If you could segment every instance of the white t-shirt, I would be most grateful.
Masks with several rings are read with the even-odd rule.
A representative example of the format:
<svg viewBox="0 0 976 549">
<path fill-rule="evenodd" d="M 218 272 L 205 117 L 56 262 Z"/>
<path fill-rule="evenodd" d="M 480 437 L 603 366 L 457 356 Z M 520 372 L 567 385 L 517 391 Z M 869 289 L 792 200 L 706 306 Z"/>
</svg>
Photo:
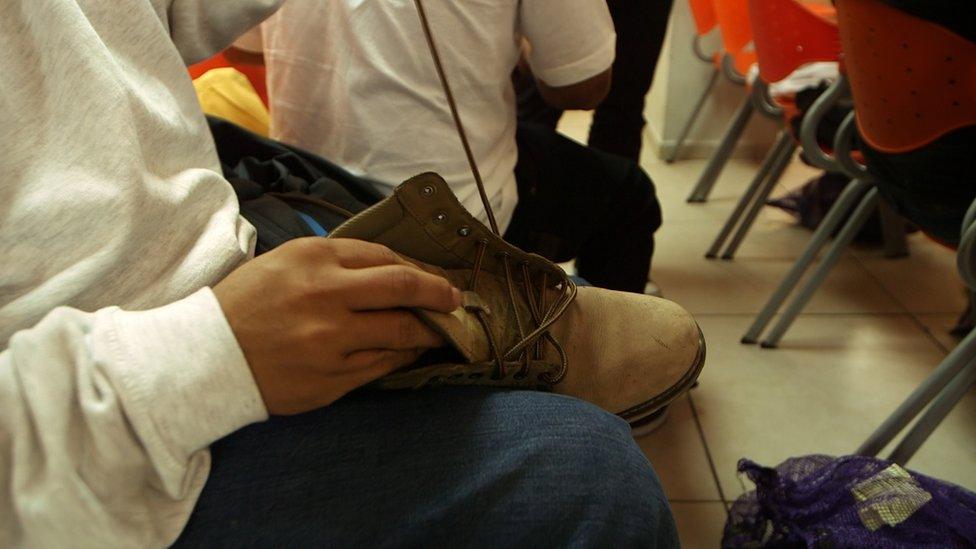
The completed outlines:
<svg viewBox="0 0 976 549">
<path fill-rule="evenodd" d="M 444 177 L 467 209 L 484 221 L 486 216 L 425 40 L 414 0 L 305 0 L 288 3 L 263 25 L 272 121 L 272 136 L 321 155 L 355 173 L 383 182 L 382 191 L 389 193 L 402 181 L 423 171 L 436 171 Z M 608 69 L 614 60 L 615 34 L 605 1 L 599 0 L 425 0 L 425 9 L 493 208 L 502 231 L 508 225 L 517 202 L 514 168 L 518 157 L 515 140 L 516 106 L 510 75 L 519 58 L 522 36 L 533 46 L 529 61 L 535 76 L 552 87 L 579 83 Z"/>
</svg>

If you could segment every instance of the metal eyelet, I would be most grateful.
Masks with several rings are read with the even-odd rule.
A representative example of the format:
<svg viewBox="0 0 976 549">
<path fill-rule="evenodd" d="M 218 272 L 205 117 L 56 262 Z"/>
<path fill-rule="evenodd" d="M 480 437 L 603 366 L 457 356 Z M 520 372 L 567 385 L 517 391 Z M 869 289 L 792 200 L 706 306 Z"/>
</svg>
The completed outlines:
<svg viewBox="0 0 976 549">
<path fill-rule="evenodd" d="M 460 236 L 465 237 L 469 236 L 471 233 L 471 228 L 467 226 L 460 227 L 457 232 Z"/>
<path fill-rule="evenodd" d="M 446 222 L 448 219 L 447 213 L 443 212 L 439 212 L 434 215 L 433 220 L 434 223 L 438 223 L 438 224 Z"/>
<path fill-rule="evenodd" d="M 436 188 L 431 185 L 427 185 L 422 187 L 420 191 L 421 196 L 425 198 L 430 198 L 436 194 Z"/>
</svg>

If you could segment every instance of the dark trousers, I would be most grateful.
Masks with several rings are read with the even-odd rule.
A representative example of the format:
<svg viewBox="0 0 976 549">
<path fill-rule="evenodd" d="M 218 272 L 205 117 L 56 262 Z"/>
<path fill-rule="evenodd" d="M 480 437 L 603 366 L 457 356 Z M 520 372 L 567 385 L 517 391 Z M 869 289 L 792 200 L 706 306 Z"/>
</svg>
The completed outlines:
<svg viewBox="0 0 976 549">
<path fill-rule="evenodd" d="M 536 253 L 556 262 L 564 262 L 575 258 L 578 274 L 593 285 L 616 290 L 643 293 L 648 278 L 654 245 L 654 233 L 661 225 L 661 211 L 652 181 L 636 162 L 581 145 L 542 125 L 521 123 L 517 132 L 519 159 L 515 170 L 519 193 L 519 202 L 505 236 L 506 240 L 527 251 Z"/>
<path fill-rule="evenodd" d="M 595 111 L 588 142 L 591 147 L 638 161 L 640 152 L 645 121 L 643 114 L 645 99 L 651 85 L 657 61 L 660 54 L 672 5 L 672 0 L 606 0 L 618 35 L 611 88 L 606 98 Z M 563 111 L 547 106 L 539 95 L 532 78 L 516 77 L 520 120 L 548 125 L 554 129 Z"/>
<path fill-rule="evenodd" d="M 976 151 L 976 126 L 969 126 L 949 133 L 923 148 L 905 153 L 895 154 L 879 152 L 864 143 L 861 147 L 880 193 L 905 217 L 925 232 L 945 243 L 955 245 L 959 243 L 962 222 L 966 212 L 976 196 L 976 172 L 973 165 L 973 156 Z"/>
</svg>

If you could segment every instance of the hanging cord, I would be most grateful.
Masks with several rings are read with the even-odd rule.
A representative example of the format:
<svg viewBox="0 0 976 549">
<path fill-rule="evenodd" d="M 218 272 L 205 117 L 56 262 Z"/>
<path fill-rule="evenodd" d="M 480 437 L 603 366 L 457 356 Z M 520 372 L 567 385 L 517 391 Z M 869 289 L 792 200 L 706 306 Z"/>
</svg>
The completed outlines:
<svg viewBox="0 0 976 549">
<path fill-rule="evenodd" d="M 555 371 L 540 374 L 540 380 L 553 385 L 560 382 L 565 375 L 568 367 L 568 356 L 562 347 L 548 331 L 550 327 L 565 311 L 575 298 L 577 289 L 575 284 L 567 277 L 557 286 L 562 293 L 552 304 L 547 304 L 547 274 L 543 274 L 541 294 L 537 299 L 533 294 L 531 276 L 527 264 L 522 264 L 524 288 L 532 317 L 537 327 L 527 334 L 519 314 L 512 273 L 507 252 L 500 252 L 499 257 L 504 264 L 507 287 L 518 327 L 520 340 L 503 355 L 494 338 L 484 311 L 478 311 L 476 316 L 487 336 L 490 349 L 495 364 L 493 378 L 500 379 L 506 376 L 505 362 L 522 360 L 523 364 L 518 375 L 524 377 L 527 373 L 533 355 L 539 360 L 542 356 L 543 339 L 554 347 L 559 357 L 559 363 Z M 434 41 L 422 0 L 414 0 L 433 61 L 449 105 L 454 122 L 474 178 L 492 230 L 496 235 L 501 236 L 486 191 L 459 114 L 458 108 Z M 475 291 L 479 274 L 482 269 L 484 257 L 487 251 L 488 240 L 481 240 L 469 286 L 471 291 Z"/>
<path fill-rule="evenodd" d="M 495 234 L 500 236 L 500 232 L 479 171 L 462 123 L 457 106 L 437 49 L 434 42 L 426 13 L 421 0 L 415 0 L 416 5 L 422 26 L 442 87 L 447 99 L 456 128 L 464 149 L 492 230 Z"/>
</svg>

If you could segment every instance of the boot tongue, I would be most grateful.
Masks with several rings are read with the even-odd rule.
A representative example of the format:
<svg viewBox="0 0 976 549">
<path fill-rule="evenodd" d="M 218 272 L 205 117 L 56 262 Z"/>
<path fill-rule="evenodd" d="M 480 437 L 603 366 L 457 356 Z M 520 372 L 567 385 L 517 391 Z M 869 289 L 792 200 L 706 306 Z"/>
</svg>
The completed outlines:
<svg viewBox="0 0 976 549">
<path fill-rule="evenodd" d="M 432 329 L 444 338 L 445 342 L 459 352 L 468 363 L 484 362 L 490 359 L 491 353 L 489 344 L 482 327 L 473 311 L 479 309 L 491 313 L 484 299 L 473 291 L 462 291 L 462 305 L 451 313 L 443 313 L 417 308 L 411 310 Z M 446 279 L 456 287 L 463 288 L 469 275 L 466 271 L 446 269 L 404 256 L 400 256 L 426 271 Z"/>
<path fill-rule="evenodd" d="M 516 282 L 507 282 L 505 278 L 483 272 L 477 283 L 477 291 L 462 291 L 462 306 L 451 313 L 441 313 L 420 309 L 413 310 L 424 322 L 444 338 L 446 342 L 461 354 L 468 363 L 496 362 L 496 355 L 492 343 L 502 357 L 538 327 L 527 299 L 521 289 L 515 289 Z M 445 269 L 419 261 L 407 258 L 425 270 L 447 279 L 456 287 L 463 288 L 468 285 L 471 275 L 471 270 Z M 554 353 L 546 352 L 545 362 L 559 363 L 559 357 Z"/>
<path fill-rule="evenodd" d="M 491 351 L 484 330 L 473 313 L 474 308 L 485 307 L 483 300 L 474 292 L 467 291 L 462 293 L 462 306 L 448 314 L 421 309 L 413 309 L 414 313 L 430 327 L 444 338 L 446 342 L 461 354 L 468 363 L 484 362 L 490 359 Z"/>
</svg>

